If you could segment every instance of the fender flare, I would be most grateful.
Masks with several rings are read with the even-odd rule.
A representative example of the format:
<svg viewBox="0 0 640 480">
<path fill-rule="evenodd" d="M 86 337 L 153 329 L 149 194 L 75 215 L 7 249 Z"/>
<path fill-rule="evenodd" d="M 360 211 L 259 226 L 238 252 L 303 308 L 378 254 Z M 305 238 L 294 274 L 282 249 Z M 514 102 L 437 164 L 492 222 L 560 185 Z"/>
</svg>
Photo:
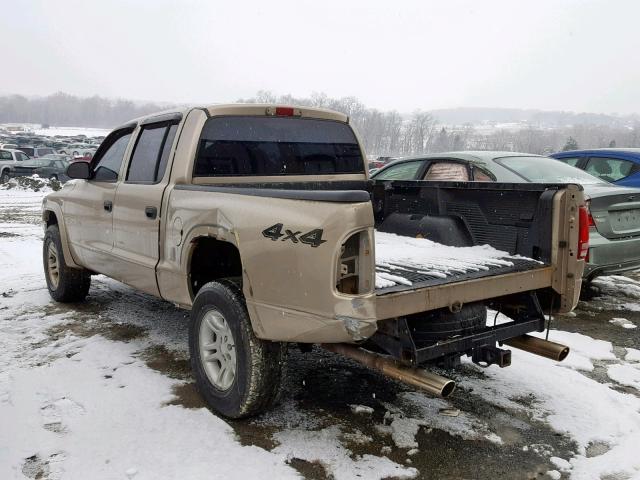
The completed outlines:
<svg viewBox="0 0 640 480">
<path fill-rule="evenodd" d="M 63 249 L 63 254 L 66 265 L 72 268 L 84 268 L 76 262 L 72 254 L 67 237 L 67 233 L 63 218 L 61 207 L 57 204 L 45 201 L 42 212 L 42 219 L 44 223 L 45 230 L 46 232 L 46 225 L 49 219 L 49 216 L 53 213 L 57 220 L 57 224 L 60 232 L 61 242 Z"/>
</svg>

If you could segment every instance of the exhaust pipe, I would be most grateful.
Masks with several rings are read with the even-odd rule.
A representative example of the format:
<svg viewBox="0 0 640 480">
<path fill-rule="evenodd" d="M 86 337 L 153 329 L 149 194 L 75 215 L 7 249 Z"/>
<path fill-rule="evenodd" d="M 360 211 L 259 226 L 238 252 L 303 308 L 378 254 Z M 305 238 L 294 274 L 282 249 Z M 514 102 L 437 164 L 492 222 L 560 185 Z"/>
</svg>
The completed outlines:
<svg viewBox="0 0 640 480">
<path fill-rule="evenodd" d="M 523 335 L 506 340 L 503 343 L 512 347 L 516 348 L 547 358 L 557 361 L 563 361 L 568 355 L 570 350 L 568 346 L 567 346 L 525 334 Z"/>
<path fill-rule="evenodd" d="M 455 381 L 421 369 L 407 367 L 399 364 L 393 360 L 348 344 L 321 344 L 324 348 L 332 352 L 337 353 L 352 359 L 370 368 L 378 371 L 389 377 L 425 391 L 437 396 L 448 397 L 455 390 Z"/>
</svg>

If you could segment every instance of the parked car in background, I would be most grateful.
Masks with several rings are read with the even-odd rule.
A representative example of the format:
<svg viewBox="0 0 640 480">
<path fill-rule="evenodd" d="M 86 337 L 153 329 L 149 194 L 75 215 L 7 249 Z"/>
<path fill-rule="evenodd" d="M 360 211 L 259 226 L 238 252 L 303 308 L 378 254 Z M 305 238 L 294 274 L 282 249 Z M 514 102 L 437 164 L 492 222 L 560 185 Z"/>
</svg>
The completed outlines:
<svg viewBox="0 0 640 480">
<path fill-rule="evenodd" d="M 584 277 L 588 281 L 599 275 L 614 274 L 640 269 L 640 189 L 613 185 L 571 165 L 561 163 L 554 159 L 530 154 L 507 152 L 456 152 L 432 154 L 413 158 L 401 159 L 381 169 L 370 177 L 375 180 L 407 180 L 503 182 L 560 183 L 573 183 L 582 185 L 589 200 L 590 245 Z M 512 218 L 506 218 L 504 222 L 514 222 Z"/>
<path fill-rule="evenodd" d="M 11 177 L 28 176 L 36 174 L 43 178 L 59 180 L 63 182 L 69 179 L 66 174 L 66 170 L 70 163 L 68 160 L 60 158 L 51 158 L 44 157 L 37 159 L 30 159 L 18 165 L 14 165 L 10 173 Z"/>
<path fill-rule="evenodd" d="M 57 152 L 53 148 L 49 147 L 45 147 L 23 146 L 18 146 L 17 149 L 25 153 L 32 158 L 38 158 L 47 155 L 51 154 L 55 154 Z"/>
<path fill-rule="evenodd" d="M 76 157 L 87 157 L 92 158 L 96 150 L 96 146 L 91 144 L 83 143 L 74 143 L 60 149 L 59 153 L 63 154 L 67 154 Z"/>
<path fill-rule="evenodd" d="M 10 179 L 11 175 L 11 171 L 16 163 L 25 161 L 30 158 L 23 152 L 18 150 L 10 149 L 0 149 L 0 183 L 5 183 Z"/>
<path fill-rule="evenodd" d="M 619 185 L 633 187 L 640 187 L 640 148 L 609 148 L 607 149 L 579 150 L 555 153 L 549 156 L 563 162 L 581 169 L 605 181 Z"/>
</svg>

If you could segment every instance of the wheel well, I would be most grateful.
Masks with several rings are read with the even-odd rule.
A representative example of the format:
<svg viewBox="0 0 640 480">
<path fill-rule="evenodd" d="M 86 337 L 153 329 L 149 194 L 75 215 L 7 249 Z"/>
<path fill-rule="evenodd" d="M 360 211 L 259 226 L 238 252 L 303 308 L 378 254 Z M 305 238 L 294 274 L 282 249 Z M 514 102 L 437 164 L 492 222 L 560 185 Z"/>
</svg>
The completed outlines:
<svg viewBox="0 0 640 480">
<path fill-rule="evenodd" d="M 193 298 L 197 294 L 198 290 L 205 284 L 211 281 L 228 277 L 242 277 L 242 267 L 240 254 L 236 246 L 230 243 L 217 240 L 210 237 L 203 237 L 198 239 L 194 240 L 195 244 L 193 248 L 189 265 L 189 278 L 190 288 Z"/>
<path fill-rule="evenodd" d="M 58 220 L 54 212 L 50 211 L 51 210 L 48 210 L 44 211 L 44 220 L 46 224 L 46 228 L 52 225 L 56 225 L 58 224 Z"/>
</svg>

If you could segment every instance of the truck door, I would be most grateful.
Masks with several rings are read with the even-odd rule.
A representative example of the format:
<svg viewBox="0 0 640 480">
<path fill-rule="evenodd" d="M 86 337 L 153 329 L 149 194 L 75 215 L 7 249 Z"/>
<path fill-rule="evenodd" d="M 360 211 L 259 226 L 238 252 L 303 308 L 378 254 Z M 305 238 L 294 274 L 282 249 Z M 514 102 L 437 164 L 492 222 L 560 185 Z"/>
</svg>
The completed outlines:
<svg viewBox="0 0 640 480">
<path fill-rule="evenodd" d="M 161 209 L 162 197 L 170 176 L 169 157 L 172 150 L 180 117 L 173 115 L 170 119 L 141 125 L 125 173 L 124 181 L 118 187 L 114 204 L 113 225 L 115 238 L 113 254 L 118 265 L 118 279 L 148 293 L 159 296 L 155 270 L 159 257 L 159 236 L 162 214 Z"/>
<path fill-rule="evenodd" d="M 134 128 L 133 126 L 113 131 L 104 141 L 91 164 L 92 174 L 90 180 L 80 180 L 75 182 L 63 205 L 63 216 L 72 252 L 83 266 L 100 273 L 113 275 L 113 264 L 110 259 L 114 239 L 113 230 L 113 204 L 118 183 L 122 176 L 122 165 Z"/>
</svg>

